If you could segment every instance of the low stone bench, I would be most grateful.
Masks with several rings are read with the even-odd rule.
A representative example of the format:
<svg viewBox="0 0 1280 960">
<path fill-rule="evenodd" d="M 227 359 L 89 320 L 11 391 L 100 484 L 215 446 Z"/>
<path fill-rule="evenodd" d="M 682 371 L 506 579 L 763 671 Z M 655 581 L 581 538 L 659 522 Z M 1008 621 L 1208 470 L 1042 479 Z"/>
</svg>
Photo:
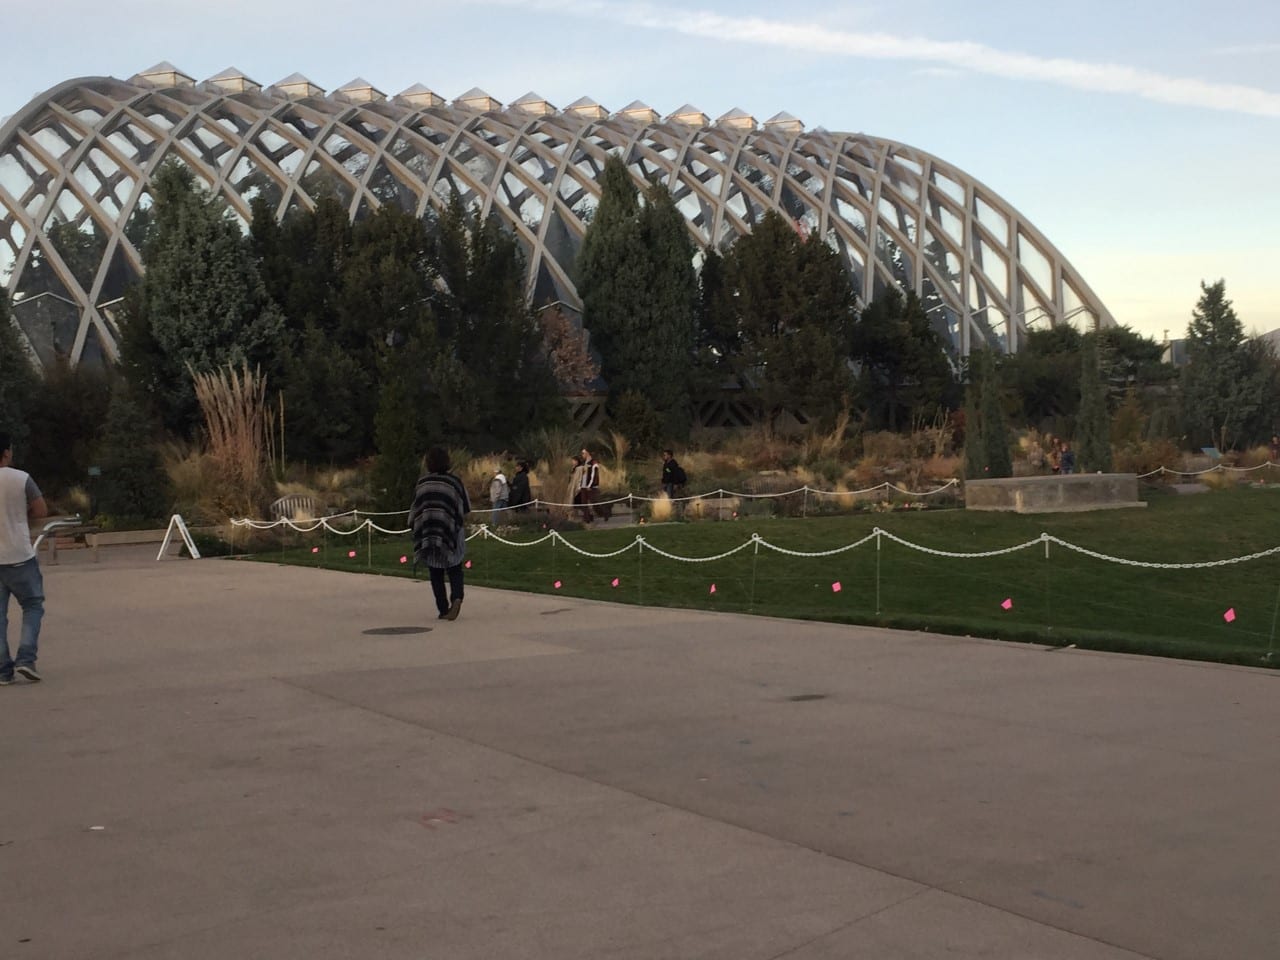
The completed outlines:
<svg viewBox="0 0 1280 960">
<path fill-rule="evenodd" d="M 1087 474 L 1079 474 L 968 480 L 964 484 L 965 509 L 1024 513 L 1077 512 L 1147 506 L 1139 499 L 1136 473 Z"/>
</svg>

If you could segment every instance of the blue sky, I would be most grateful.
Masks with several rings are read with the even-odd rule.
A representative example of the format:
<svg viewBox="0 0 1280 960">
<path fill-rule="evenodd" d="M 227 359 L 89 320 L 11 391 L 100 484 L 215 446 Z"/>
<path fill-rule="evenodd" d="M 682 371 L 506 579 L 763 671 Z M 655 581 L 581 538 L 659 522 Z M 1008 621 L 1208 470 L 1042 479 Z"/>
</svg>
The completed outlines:
<svg viewBox="0 0 1280 960">
<path fill-rule="evenodd" d="M 233 65 L 265 85 L 298 71 L 330 90 L 359 75 L 392 94 L 419 80 L 448 99 L 477 86 L 506 103 L 532 90 L 562 106 L 586 94 L 612 110 L 640 98 L 663 115 L 688 102 L 714 117 L 738 106 L 762 120 L 784 109 L 811 126 L 896 139 L 937 155 L 981 180 L 1030 219 L 1076 266 L 1119 321 L 1155 337 L 1183 335 L 1202 280 L 1223 279 L 1247 330 L 1280 328 L 1280 5 L 1253 1 L 1084 0 L 1053 5 L 1018 2 L 816 2 L 804 5 L 720 0 L 644 3 L 621 0 L 385 0 L 375 3 L 224 0 L 196 5 L 172 0 L 54 0 L 4 11 L 6 68 L 0 76 L 0 116 L 13 113 L 38 93 L 72 76 L 110 75 L 124 78 L 163 59 L 201 80 Z"/>
</svg>

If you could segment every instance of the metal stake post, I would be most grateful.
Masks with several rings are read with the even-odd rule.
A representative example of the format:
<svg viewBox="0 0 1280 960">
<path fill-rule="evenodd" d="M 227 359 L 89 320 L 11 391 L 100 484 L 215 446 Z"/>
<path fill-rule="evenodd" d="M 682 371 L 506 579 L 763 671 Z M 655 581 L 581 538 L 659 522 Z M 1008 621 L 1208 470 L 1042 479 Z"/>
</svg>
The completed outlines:
<svg viewBox="0 0 1280 960">
<path fill-rule="evenodd" d="M 749 611 L 754 614 L 754 608 L 756 592 L 757 562 L 759 553 L 760 539 L 758 534 L 753 534 L 754 547 L 753 554 L 751 592 L 750 596 Z"/>
<path fill-rule="evenodd" d="M 876 538 L 876 615 L 879 616 L 881 612 L 881 561 L 880 557 L 881 551 L 881 531 L 878 527 L 874 530 Z"/>
</svg>

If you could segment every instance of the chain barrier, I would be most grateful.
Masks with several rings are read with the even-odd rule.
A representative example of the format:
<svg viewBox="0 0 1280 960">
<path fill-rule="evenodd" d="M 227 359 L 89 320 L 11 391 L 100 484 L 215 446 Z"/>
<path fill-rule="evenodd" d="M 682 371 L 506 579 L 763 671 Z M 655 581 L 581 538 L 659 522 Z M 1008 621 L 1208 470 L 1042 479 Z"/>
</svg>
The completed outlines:
<svg viewBox="0 0 1280 960">
<path fill-rule="evenodd" d="M 1137 475 L 1138 479 L 1142 479 L 1165 474 L 1180 476 L 1200 476 L 1211 473 L 1233 472 L 1238 473 L 1247 473 L 1272 467 L 1280 467 L 1280 462 L 1267 460 L 1267 462 L 1250 467 L 1236 467 L 1219 464 L 1201 471 L 1181 471 L 1161 466 L 1146 473 Z"/>
<path fill-rule="evenodd" d="M 727 558 L 754 546 L 757 550 L 761 547 L 786 556 L 809 559 L 829 557 L 853 550 L 875 539 L 878 550 L 881 538 L 923 554 L 952 559 L 981 559 L 1011 554 L 1041 545 L 1055 544 L 1065 549 L 1100 561 L 1134 567 L 1167 570 L 1207 569 L 1249 562 L 1280 554 L 1280 545 L 1245 555 L 1209 561 L 1181 562 L 1143 561 L 1111 555 L 1069 542 L 1046 532 L 1032 540 L 999 549 L 980 551 L 953 551 L 934 548 L 913 542 L 878 527 L 859 540 L 827 550 L 817 551 L 792 550 L 770 542 L 756 533 L 738 546 L 712 556 L 681 556 L 658 547 L 642 536 L 637 535 L 634 540 L 617 550 L 597 553 L 583 549 L 554 530 L 534 541 L 510 540 L 496 533 L 485 524 L 480 524 L 466 538 L 468 542 L 478 537 L 512 547 L 523 548 L 536 546 L 549 541 L 563 545 L 579 555 L 593 559 L 614 558 L 635 549 L 650 552 L 674 561 L 692 563 L 707 563 Z M 321 528 L 342 536 L 350 536 L 366 531 L 395 536 L 409 536 L 411 529 L 386 529 L 369 520 L 350 530 L 336 530 L 323 519 L 305 527 L 288 520 L 266 522 L 233 518 L 230 525 L 262 529 L 286 526 L 298 533 L 309 533 Z"/>
</svg>

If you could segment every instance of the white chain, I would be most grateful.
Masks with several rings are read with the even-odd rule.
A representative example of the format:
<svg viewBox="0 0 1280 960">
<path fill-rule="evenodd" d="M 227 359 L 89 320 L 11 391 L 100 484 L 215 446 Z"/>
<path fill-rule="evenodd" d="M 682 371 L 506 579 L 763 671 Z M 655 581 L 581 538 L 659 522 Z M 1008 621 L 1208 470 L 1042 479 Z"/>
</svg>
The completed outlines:
<svg viewBox="0 0 1280 960">
<path fill-rule="evenodd" d="M 1117 557 L 1095 551 L 1067 542 L 1048 534 L 1042 534 L 1041 540 L 1056 543 L 1066 549 L 1097 559 L 1122 565 L 1156 569 L 1205 569 L 1247 562 L 1280 553 L 1280 546 L 1250 554 L 1221 560 L 1179 563 L 1140 561 Z"/>
<path fill-rule="evenodd" d="M 961 552 L 940 550 L 926 547 L 906 540 L 881 529 L 877 527 L 874 535 L 882 536 L 901 545 L 920 552 L 932 555 L 958 559 L 973 559 L 991 557 L 1008 554 L 1020 551 L 1036 545 L 1043 541 L 1044 535 L 1037 539 L 1010 547 L 991 551 Z"/>
<path fill-rule="evenodd" d="M 758 543 L 762 546 L 781 554 L 794 557 L 813 558 L 833 556 L 859 547 L 871 540 L 876 538 L 878 532 L 873 532 L 860 540 L 831 550 L 816 552 L 806 552 L 793 550 L 781 547 L 767 541 L 753 533 L 752 541 Z"/>
<path fill-rule="evenodd" d="M 956 559 L 981 559 L 1011 554 L 1042 544 L 1054 543 L 1063 548 L 1102 561 L 1140 568 L 1174 570 L 1206 569 L 1248 562 L 1280 554 L 1280 546 L 1236 557 L 1201 562 L 1160 562 L 1136 560 L 1098 552 L 1044 532 L 1035 539 L 1001 549 L 969 552 L 941 550 L 912 542 L 877 527 L 871 533 L 857 541 L 824 551 L 797 551 L 771 543 L 755 533 L 739 546 L 712 556 L 686 557 L 659 548 L 641 536 L 615 551 L 598 553 L 585 550 L 566 539 L 557 531 L 552 530 L 537 540 L 524 542 L 505 539 L 481 523 L 466 539 L 481 537 L 514 547 L 533 547 L 551 540 L 562 544 L 579 555 L 594 559 L 614 558 L 635 549 L 646 550 L 671 560 L 692 563 L 707 563 L 727 558 L 753 546 L 766 548 L 780 554 L 800 558 L 823 558 L 850 551 L 880 537 L 912 550 L 934 556 Z M 394 536 L 411 534 L 411 529 L 388 529 L 377 526 L 370 519 L 350 530 L 336 529 L 323 519 L 305 527 L 288 520 L 267 522 L 233 518 L 232 525 L 262 530 L 284 525 L 300 533 L 309 533 L 321 528 L 340 536 L 351 536 L 367 529 Z"/>
</svg>

